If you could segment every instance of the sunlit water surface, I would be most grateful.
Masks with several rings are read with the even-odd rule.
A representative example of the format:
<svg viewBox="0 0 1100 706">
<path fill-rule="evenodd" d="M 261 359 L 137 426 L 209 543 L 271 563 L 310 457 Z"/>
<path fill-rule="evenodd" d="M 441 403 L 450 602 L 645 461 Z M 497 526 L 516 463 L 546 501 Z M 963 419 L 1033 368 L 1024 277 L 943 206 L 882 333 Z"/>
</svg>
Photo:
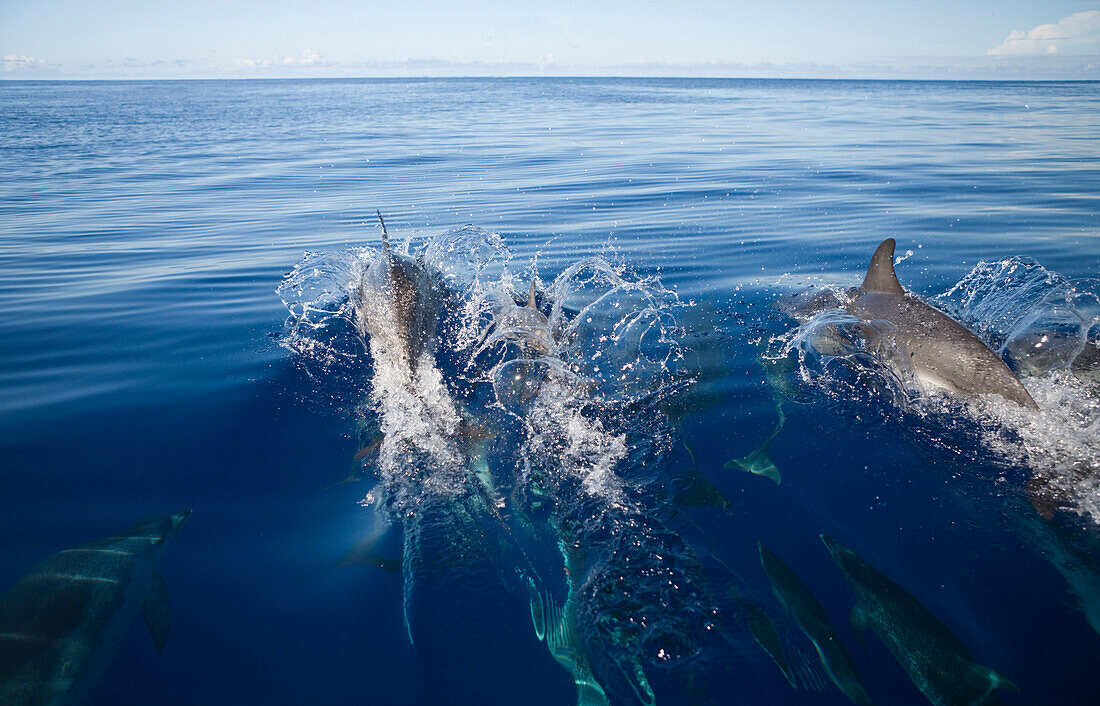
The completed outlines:
<svg viewBox="0 0 1100 706">
<path fill-rule="evenodd" d="M 833 537 L 911 595 L 979 663 L 1010 679 L 1021 691 L 997 690 L 1002 703 L 1089 703 L 1100 651 L 1100 405 L 1100 318 L 1099 84 L 508 79 L 491 80 L 67 83 L 0 82 L 0 539 L 0 585 L 9 586 L 45 555 L 117 531 L 144 514 L 194 510 L 161 563 L 173 604 L 170 640 L 158 656 L 139 617 L 92 701 L 96 704 L 291 703 L 573 704 L 850 703 L 830 680 L 812 644 L 774 594 L 756 543 L 767 545 L 812 590 L 875 704 L 928 702 L 877 636 L 861 645 L 848 620 L 857 597 L 818 535 Z M 1017 371 L 1041 409 L 1037 414 L 992 397 L 963 402 L 920 387 L 887 326 L 864 326 L 836 309 L 799 322 L 779 305 L 786 294 L 857 286 L 877 243 L 895 237 L 901 283 L 970 326 Z M 440 325 L 429 356 L 407 363 L 364 334 L 362 279 L 379 251 L 378 208 L 398 249 L 420 256 L 439 285 Z M 770 624 L 789 668 L 787 678 L 762 644 Z M 534 278 L 538 313 L 523 307 Z"/>
</svg>

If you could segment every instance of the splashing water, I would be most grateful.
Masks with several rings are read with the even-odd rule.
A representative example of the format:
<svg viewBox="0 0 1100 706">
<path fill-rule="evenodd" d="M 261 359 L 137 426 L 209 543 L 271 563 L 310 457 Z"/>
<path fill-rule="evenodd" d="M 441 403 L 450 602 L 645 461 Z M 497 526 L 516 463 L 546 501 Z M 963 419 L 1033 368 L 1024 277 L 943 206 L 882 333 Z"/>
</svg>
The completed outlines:
<svg viewBox="0 0 1100 706">
<path fill-rule="evenodd" d="M 800 381 L 818 386 L 841 413 L 856 415 L 869 404 L 881 405 L 886 412 L 883 421 L 899 423 L 902 428 L 918 428 L 923 442 L 965 448 L 969 445 L 950 438 L 960 434 L 988 452 L 982 458 L 1003 470 L 1022 465 L 1034 479 L 1028 486 L 1034 502 L 1076 512 L 1100 524 L 1100 388 L 1098 384 L 1100 331 L 1100 280 L 1070 281 L 1027 259 L 1010 258 L 993 263 L 980 263 L 954 287 L 931 300 L 977 334 L 1011 366 L 1041 408 L 1036 414 L 991 394 L 962 400 L 922 388 L 888 322 L 865 322 L 836 307 L 811 315 L 795 330 L 773 337 L 764 358 L 769 361 L 793 360 Z M 794 311 L 843 305 L 847 292 L 829 290 L 783 297 L 782 304 Z"/>
<path fill-rule="evenodd" d="M 1076 511 L 1100 524 L 1100 384 L 1097 348 L 1100 343 L 1100 279 L 1069 280 L 1028 259 L 1009 258 L 993 263 L 982 263 L 938 300 L 962 321 L 981 333 L 1023 380 L 1040 407 L 1041 414 L 1026 414 L 997 399 L 982 400 L 980 418 L 1009 426 L 1019 434 L 1018 442 L 1008 442 L 1002 434 L 985 433 L 985 443 L 1003 456 L 1032 469 L 1034 476 L 1029 487 L 1039 502 Z"/>
<path fill-rule="evenodd" d="M 539 575 L 524 549 L 515 570 L 534 588 L 567 582 L 565 600 L 542 594 L 531 602 L 536 624 L 557 659 L 573 673 L 581 699 L 599 703 L 601 688 L 589 669 L 595 668 L 605 680 L 627 685 L 639 701 L 650 704 L 654 697 L 642 665 L 674 663 L 696 655 L 718 624 L 718 611 L 691 547 L 663 523 L 664 481 L 661 474 L 676 431 L 661 411 L 693 378 L 685 362 L 677 316 L 688 308 L 657 279 L 638 277 L 600 257 L 583 260 L 565 269 L 541 294 L 531 287 L 534 306 L 524 306 L 510 267 L 511 257 L 498 234 L 467 225 L 431 238 L 417 252 L 418 261 L 439 281 L 445 303 L 435 356 L 425 354 L 408 367 L 386 349 L 382 336 L 365 336 L 359 281 L 378 254 L 370 249 L 307 255 L 278 289 L 290 313 L 283 344 L 323 375 L 354 358 L 353 338 L 374 363 L 359 414 L 378 417 L 382 436 L 378 461 L 379 484 L 370 497 L 405 526 L 405 571 L 423 564 L 421 544 L 440 543 L 429 532 L 444 532 L 449 543 L 463 540 L 433 521 L 419 520 L 424 506 L 462 508 L 442 524 L 473 520 L 481 528 L 497 523 L 497 542 L 520 535 L 505 513 L 514 512 L 554 537 L 562 558 L 560 578 Z M 476 461 L 467 437 L 470 424 L 494 426 L 499 448 L 512 448 L 511 477 L 491 479 L 489 467 L 507 468 L 508 452 L 494 462 Z M 491 420 L 499 415 L 520 422 L 518 437 L 507 436 L 508 424 Z M 415 594 L 406 575 L 406 622 Z M 473 547 L 452 549 L 476 557 Z M 556 624 L 547 624 L 547 611 L 556 615 Z M 477 403 L 488 389 L 490 404 Z"/>
</svg>

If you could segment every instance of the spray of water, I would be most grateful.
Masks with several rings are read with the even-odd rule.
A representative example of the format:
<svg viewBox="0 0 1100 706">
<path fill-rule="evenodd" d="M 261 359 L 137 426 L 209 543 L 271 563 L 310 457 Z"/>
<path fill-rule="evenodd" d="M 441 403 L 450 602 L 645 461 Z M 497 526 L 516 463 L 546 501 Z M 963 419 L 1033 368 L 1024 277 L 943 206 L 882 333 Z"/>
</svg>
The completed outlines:
<svg viewBox="0 0 1100 706">
<path fill-rule="evenodd" d="M 532 547 L 518 547 L 515 571 L 532 589 L 532 617 L 554 655 L 575 676 L 579 703 L 603 703 L 600 679 L 626 684 L 643 704 L 654 698 L 644 670 L 646 664 L 669 664 L 695 656 L 715 629 L 719 614 L 692 549 L 661 520 L 665 498 L 662 470 L 677 431 L 662 411 L 689 384 L 678 317 L 688 307 L 657 279 L 638 276 L 602 257 L 575 262 L 541 289 L 533 265 L 527 265 L 522 287 L 500 235 L 467 225 L 426 240 L 414 255 L 440 286 L 443 313 L 435 350 L 408 362 L 394 353 L 388 336 L 372 335 L 364 320 L 384 309 L 360 284 L 378 253 L 369 249 L 307 255 L 278 289 L 290 313 L 283 344 L 320 377 L 345 364 L 364 352 L 372 364 L 358 409 L 361 416 L 376 418 L 381 437 L 377 462 L 379 482 L 368 499 L 405 528 L 406 617 L 416 594 L 412 582 L 427 545 L 439 546 L 441 534 L 454 552 L 483 561 L 487 552 L 462 544 L 462 534 L 475 534 L 485 544 L 485 527 L 496 527 L 494 542 L 523 543 L 523 537 L 551 536 L 561 557 L 557 576 L 549 576 Z M 489 459 L 485 443 L 471 445 L 470 428 L 491 426 L 497 452 Z M 552 586 L 565 584 L 565 592 L 555 596 Z"/>
</svg>

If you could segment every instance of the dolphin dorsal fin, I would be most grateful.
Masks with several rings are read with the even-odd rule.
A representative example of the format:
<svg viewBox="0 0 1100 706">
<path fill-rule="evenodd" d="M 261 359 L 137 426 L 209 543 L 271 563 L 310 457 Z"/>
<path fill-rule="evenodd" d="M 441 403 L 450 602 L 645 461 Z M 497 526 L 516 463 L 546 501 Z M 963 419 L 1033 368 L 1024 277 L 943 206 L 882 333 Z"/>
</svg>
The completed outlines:
<svg viewBox="0 0 1100 706">
<path fill-rule="evenodd" d="M 536 281 L 533 277 L 530 288 L 529 297 L 526 306 L 529 308 L 537 310 L 536 299 Z"/>
<path fill-rule="evenodd" d="M 864 280 L 862 286 L 865 291 L 883 293 L 904 294 L 904 290 L 898 281 L 893 266 L 893 258 L 895 247 L 895 240 L 889 237 L 880 244 L 873 255 Z"/>
<path fill-rule="evenodd" d="M 392 256 L 392 250 L 389 242 L 388 235 L 385 223 L 379 209 L 375 211 L 382 227 L 382 233 L 383 253 L 389 260 Z"/>
</svg>

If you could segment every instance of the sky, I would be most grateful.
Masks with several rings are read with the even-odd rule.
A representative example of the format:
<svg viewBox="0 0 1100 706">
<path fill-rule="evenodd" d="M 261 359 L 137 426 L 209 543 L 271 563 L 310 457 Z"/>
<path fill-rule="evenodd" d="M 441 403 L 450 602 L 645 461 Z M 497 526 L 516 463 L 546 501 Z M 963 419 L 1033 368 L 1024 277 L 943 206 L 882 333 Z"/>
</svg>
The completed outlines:
<svg viewBox="0 0 1100 706">
<path fill-rule="evenodd" d="M 1100 79 L 1100 0 L 905 0 L 781 0 L 738 2 L 711 0 L 650 1 L 474 0 L 443 2 L 436 0 L 301 2 L 294 0 L 100 0 L 94 3 L 52 0 L 0 0 L 0 79 L 86 79 L 544 75 L 695 76 L 845 78 Z"/>
</svg>

